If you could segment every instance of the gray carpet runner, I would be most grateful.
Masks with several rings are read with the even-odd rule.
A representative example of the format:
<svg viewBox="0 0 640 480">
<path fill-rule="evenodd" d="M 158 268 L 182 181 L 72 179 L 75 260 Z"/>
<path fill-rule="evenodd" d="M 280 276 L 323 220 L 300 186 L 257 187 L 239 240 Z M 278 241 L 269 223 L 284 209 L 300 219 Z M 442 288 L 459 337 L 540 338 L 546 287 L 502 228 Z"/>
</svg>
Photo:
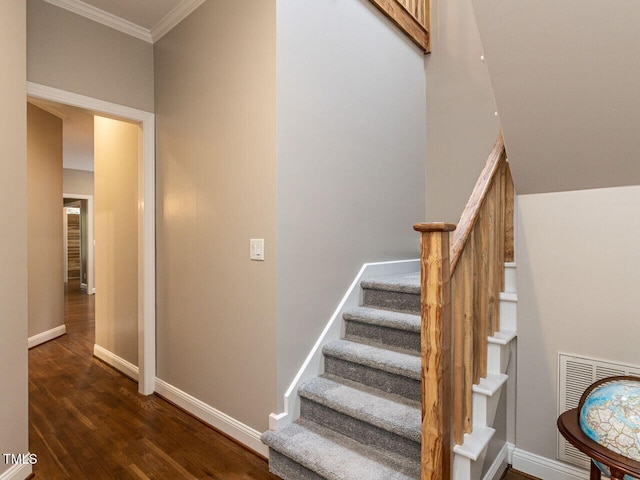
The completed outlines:
<svg viewBox="0 0 640 480">
<path fill-rule="evenodd" d="M 386 277 L 362 282 L 364 305 L 344 312 L 345 337 L 323 347 L 325 373 L 303 385 L 298 392 L 301 402 L 301 417 L 296 422 L 278 431 L 265 431 L 261 440 L 270 447 L 269 467 L 271 472 L 286 480 L 415 480 L 420 478 L 421 396 L 420 347 L 420 298 L 419 273 Z"/>
</svg>

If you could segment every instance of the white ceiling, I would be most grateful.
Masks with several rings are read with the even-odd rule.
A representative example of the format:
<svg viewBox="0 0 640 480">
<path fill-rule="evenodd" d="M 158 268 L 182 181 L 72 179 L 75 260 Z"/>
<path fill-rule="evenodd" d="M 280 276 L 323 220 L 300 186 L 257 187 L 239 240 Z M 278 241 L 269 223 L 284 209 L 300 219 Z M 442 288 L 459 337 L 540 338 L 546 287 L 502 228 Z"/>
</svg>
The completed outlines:
<svg viewBox="0 0 640 480">
<path fill-rule="evenodd" d="M 63 0 L 44 0 L 49 3 L 68 10 L 100 23 L 151 43 L 155 42 L 179 23 L 206 0 Z"/>
</svg>

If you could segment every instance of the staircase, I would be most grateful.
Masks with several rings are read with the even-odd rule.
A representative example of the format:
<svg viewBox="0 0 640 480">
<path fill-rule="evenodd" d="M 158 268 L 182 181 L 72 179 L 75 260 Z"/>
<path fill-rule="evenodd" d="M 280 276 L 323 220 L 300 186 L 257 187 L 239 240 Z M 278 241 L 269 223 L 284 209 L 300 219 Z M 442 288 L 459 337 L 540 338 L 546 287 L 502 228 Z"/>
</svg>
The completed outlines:
<svg viewBox="0 0 640 480">
<path fill-rule="evenodd" d="M 263 434 L 262 441 L 270 447 L 270 471 L 286 480 L 391 480 L 420 479 L 421 406 L 420 319 L 420 272 L 362 280 L 362 306 L 348 308 L 343 313 L 344 337 L 324 345 L 324 374 L 305 383 L 298 390 L 300 401 L 300 418 L 292 424 L 277 431 L 271 430 Z M 454 463 L 454 479 L 459 480 L 481 477 L 471 475 L 481 470 L 487 445 L 493 433 L 490 427 L 501 388 L 505 381 L 506 358 L 514 332 L 505 330 L 488 340 L 497 348 L 489 348 L 491 374 L 478 387 L 474 394 L 478 418 L 474 420 L 474 434 L 468 435 L 463 445 L 457 446 Z M 505 322 L 505 328 L 513 325 Z"/>
<path fill-rule="evenodd" d="M 298 391 L 301 400 L 299 420 L 281 430 L 266 432 L 261 438 L 270 448 L 270 471 L 286 480 L 360 480 L 399 480 L 418 479 L 420 473 L 421 405 L 420 338 L 420 272 L 361 282 L 363 306 L 347 309 L 343 314 L 345 337 L 324 345 L 324 374 L 304 384 Z"/>
<path fill-rule="evenodd" d="M 492 480 L 499 475 L 506 458 L 506 431 L 489 447 L 496 430 L 492 426 L 509 424 L 509 411 L 515 411 L 513 395 L 507 398 L 510 408 L 500 401 L 508 380 L 507 372 L 516 334 L 514 239 L 514 189 L 503 140 L 499 134 L 457 225 L 443 222 L 419 223 L 413 226 L 421 235 L 420 273 L 413 261 L 365 264 L 324 330 L 285 395 L 284 412 L 270 415 L 270 430 L 261 437 L 270 450 L 270 470 L 286 480 L 377 480 L 410 479 L 419 480 Z M 493 423 L 499 411 L 502 421 Z"/>
</svg>

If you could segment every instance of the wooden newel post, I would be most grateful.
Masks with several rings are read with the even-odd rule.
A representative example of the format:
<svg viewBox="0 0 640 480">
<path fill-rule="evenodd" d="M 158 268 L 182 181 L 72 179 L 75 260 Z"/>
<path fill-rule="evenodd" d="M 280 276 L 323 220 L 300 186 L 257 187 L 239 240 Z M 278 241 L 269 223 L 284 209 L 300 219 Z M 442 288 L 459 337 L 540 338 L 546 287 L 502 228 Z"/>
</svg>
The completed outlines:
<svg viewBox="0 0 640 480">
<path fill-rule="evenodd" d="M 449 232 L 454 231 L 457 225 L 446 223 L 421 223 L 414 225 L 414 230 L 421 232 L 421 276 L 422 280 L 421 299 L 421 308 L 422 324 L 421 330 L 422 382 L 422 429 L 421 480 L 452 480 L 452 370 L 452 324 L 450 302 L 451 296 L 449 246 Z"/>
</svg>

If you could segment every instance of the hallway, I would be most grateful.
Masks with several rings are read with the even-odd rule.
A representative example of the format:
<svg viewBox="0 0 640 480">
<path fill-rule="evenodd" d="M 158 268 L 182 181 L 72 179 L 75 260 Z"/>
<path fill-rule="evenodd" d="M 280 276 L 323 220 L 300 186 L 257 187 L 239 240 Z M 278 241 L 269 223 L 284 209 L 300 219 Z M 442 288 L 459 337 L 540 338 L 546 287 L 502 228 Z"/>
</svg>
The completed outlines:
<svg viewBox="0 0 640 480">
<path fill-rule="evenodd" d="M 268 471 L 267 462 L 155 395 L 146 397 L 137 394 L 137 384 L 93 357 L 94 329 L 94 297 L 82 293 L 76 280 L 65 294 L 65 321 L 68 334 L 29 350 L 29 419 L 30 453 L 36 453 L 38 461 L 34 467 L 35 479 L 172 479 L 277 480 Z"/>
</svg>

